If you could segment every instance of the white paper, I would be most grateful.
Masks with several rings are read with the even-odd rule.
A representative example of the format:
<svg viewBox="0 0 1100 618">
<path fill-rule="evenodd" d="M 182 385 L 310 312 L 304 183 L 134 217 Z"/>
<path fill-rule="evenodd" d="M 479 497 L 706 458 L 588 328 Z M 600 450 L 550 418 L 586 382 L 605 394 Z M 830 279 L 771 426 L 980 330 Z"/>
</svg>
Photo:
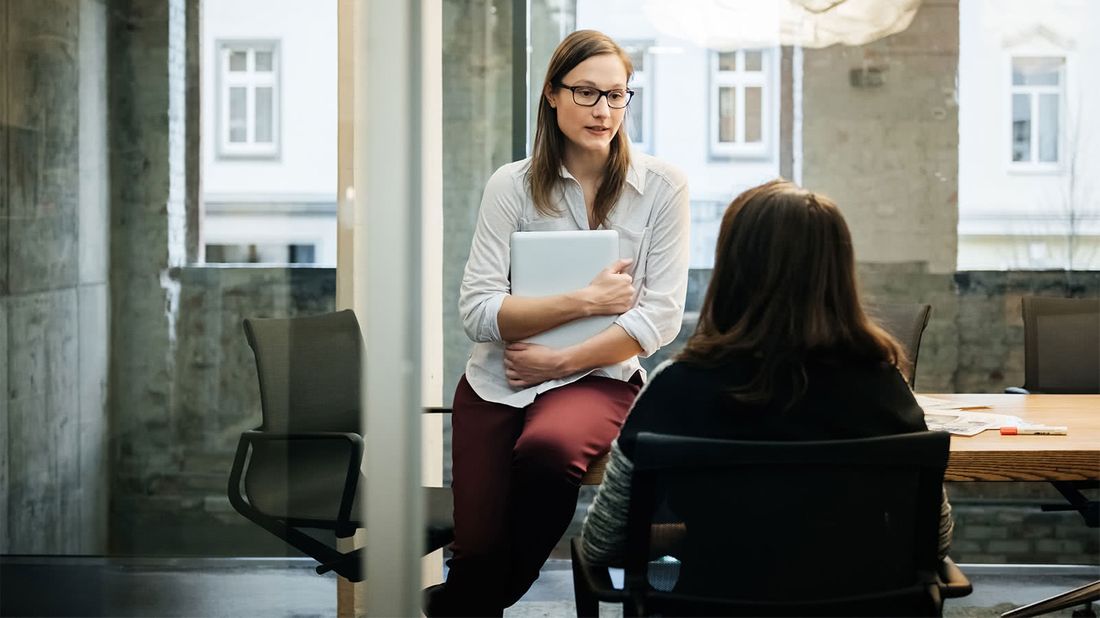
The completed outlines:
<svg viewBox="0 0 1100 618">
<path fill-rule="evenodd" d="M 946 431 L 954 435 L 972 436 L 988 429 L 999 429 L 1003 427 L 1020 427 L 1028 425 L 1017 416 L 974 411 L 990 408 L 979 403 L 963 403 L 917 395 L 917 401 L 924 411 L 926 424 L 931 431 Z"/>
<path fill-rule="evenodd" d="M 999 429 L 1004 426 L 1015 427 L 1027 426 L 1019 417 L 1007 415 L 973 412 L 925 411 L 925 421 L 930 431 L 946 431 L 955 435 L 972 436 L 988 429 Z"/>
<path fill-rule="evenodd" d="M 924 395 L 915 395 L 918 405 L 927 412 L 928 410 L 943 411 L 982 410 L 990 409 L 990 406 L 982 403 L 962 403 L 954 401 L 936 398 Z"/>
</svg>

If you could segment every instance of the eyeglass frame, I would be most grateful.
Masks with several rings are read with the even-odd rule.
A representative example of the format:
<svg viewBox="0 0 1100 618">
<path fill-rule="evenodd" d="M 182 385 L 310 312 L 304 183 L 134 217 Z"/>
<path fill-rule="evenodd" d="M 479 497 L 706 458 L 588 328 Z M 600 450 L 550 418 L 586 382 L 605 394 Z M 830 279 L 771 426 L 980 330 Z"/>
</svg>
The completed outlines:
<svg viewBox="0 0 1100 618">
<path fill-rule="evenodd" d="M 636 91 L 628 88 L 622 89 L 617 88 L 608 90 L 600 90 L 592 86 L 581 85 L 579 86 L 569 86 L 558 80 L 555 85 L 559 88 L 567 89 L 571 92 L 574 103 L 579 106 L 586 107 L 595 107 L 599 102 L 601 98 L 606 99 L 609 109 L 624 109 L 628 106 Z M 576 89 L 590 89 L 600 93 L 592 104 L 584 104 L 577 101 L 576 96 Z M 614 107 L 610 102 L 609 95 L 614 92 L 621 91 L 627 93 L 627 101 L 622 107 Z"/>
</svg>

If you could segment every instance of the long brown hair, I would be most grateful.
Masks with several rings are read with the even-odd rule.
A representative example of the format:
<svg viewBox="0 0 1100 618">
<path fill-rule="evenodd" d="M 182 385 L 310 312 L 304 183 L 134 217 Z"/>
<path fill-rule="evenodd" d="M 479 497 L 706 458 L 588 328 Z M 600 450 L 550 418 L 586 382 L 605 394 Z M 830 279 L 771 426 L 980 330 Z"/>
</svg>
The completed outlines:
<svg viewBox="0 0 1100 618">
<path fill-rule="evenodd" d="M 746 191 L 735 198 L 724 214 L 719 234 L 712 277 L 701 311 L 697 328 L 678 358 L 690 363 L 713 367 L 738 357 L 754 359 L 760 368 L 750 382 L 734 389 L 733 398 L 746 403 L 774 403 L 787 410 L 806 392 L 805 360 L 810 353 L 821 352 L 841 359 L 862 359 L 900 365 L 907 363 L 901 344 L 866 316 L 860 301 L 851 235 L 842 215 L 834 202 L 779 178 Z"/>
<path fill-rule="evenodd" d="M 563 162 L 566 138 L 558 126 L 555 109 L 550 106 L 544 91 L 557 88 L 562 78 L 580 63 L 593 56 L 604 54 L 614 54 L 622 61 L 629 80 L 633 73 L 632 63 L 627 53 L 607 35 L 594 30 L 580 30 L 570 34 L 558 45 L 549 63 L 539 104 L 531 165 L 528 172 L 528 181 L 535 207 L 542 215 L 551 216 L 559 214 L 560 210 L 555 204 L 555 198 L 561 182 L 560 170 Z M 603 223 L 621 195 L 630 163 L 630 154 L 624 121 L 611 141 L 610 152 L 602 180 L 594 199 L 593 215 L 597 226 Z"/>
</svg>

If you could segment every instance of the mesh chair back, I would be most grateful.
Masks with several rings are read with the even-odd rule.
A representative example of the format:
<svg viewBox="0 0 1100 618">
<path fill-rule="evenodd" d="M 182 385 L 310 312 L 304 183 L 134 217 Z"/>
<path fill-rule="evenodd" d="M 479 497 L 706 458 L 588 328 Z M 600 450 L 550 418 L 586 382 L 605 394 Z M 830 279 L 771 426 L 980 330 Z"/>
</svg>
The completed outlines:
<svg viewBox="0 0 1100 618">
<path fill-rule="evenodd" d="M 900 436 L 824 442 L 745 442 L 640 434 L 635 452 L 626 572 L 627 586 L 648 612 L 714 615 L 746 610 L 755 615 L 814 612 L 832 604 L 840 614 L 877 613 L 897 609 L 900 602 L 915 612 L 933 612 L 925 582 L 935 570 L 941 486 L 948 453 L 948 434 L 925 432 Z M 662 548 L 654 547 L 655 531 L 680 524 L 679 538 Z"/>
<path fill-rule="evenodd" d="M 244 319 L 244 327 L 249 344 L 254 352 L 259 379 L 264 431 L 335 431 L 360 433 L 360 374 L 362 339 L 357 319 L 351 310 L 321 315 L 281 319 Z"/>
<path fill-rule="evenodd" d="M 259 380 L 263 421 L 260 430 L 277 434 L 296 434 L 293 439 L 266 440 L 254 443 L 244 481 L 245 491 L 252 505 L 268 515 L 322 528 L 355 527 L 359 498 L 364 494 L 365 480 L 360 477 L 350 522 L 337 523 L 344 488 L 350 465 L 358 469 L 360 457 L 347 439 L 302 439 L 302 432 L 335 432 L 360 435 L 360 394 L 361 336 L 357 319 L 351 310 L 314 316 L 279 319 L 244 319 L 244 328 L 249 344 L 254 352 Z"/>
<path fill-rule="evenodd" d="M 1100 299 L 1080 299 L 1025 297 L 1022 304 L 1025 338 L 1025 388 L 1031 392 L 1094 394 L 1100 393 Z"/>
<path fill-rule="evenodd" d="M 915 303 L 916 304 L 879 304 L 866 307 L 867 311 L 882 327 L 899 341 L 903 347 L 910 364 L 904 376 L 911 387 L 914 383 L 918 356 L 923 333 L 930 319 L 931 305 Z"/>
</svg>

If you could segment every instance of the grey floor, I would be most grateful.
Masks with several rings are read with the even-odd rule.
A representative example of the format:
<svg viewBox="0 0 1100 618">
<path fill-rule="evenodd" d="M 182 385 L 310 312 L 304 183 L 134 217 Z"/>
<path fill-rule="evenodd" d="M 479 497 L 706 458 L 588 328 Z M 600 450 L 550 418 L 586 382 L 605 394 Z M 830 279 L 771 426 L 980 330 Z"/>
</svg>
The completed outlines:
<svg viewBox="0 0 1100 618">
<path fill-rule="evenodd" d="M 1006 611 L 1100 579 L 1100 567 L 1032 567 L 1028 568 L 990 565 L 965 568 L 975 590 L 970 596 L 946 601 L 944 615 L 960 617 L 995 617 Z M 572 581 L 568 560 L 552 560 L 544 567 L 538 582 L 519 603 L 505 612 L 506 618 L 534 618 L 544 616 L 574 616 Z M 601 618 L 622 616 L 621 608 L 601 603 Z M 1072 616 L 1072 609 L 1050 615 L 1059 616 Z M 616 583 L 621 586 L 621 575 Z"/>
<path fill-rule="evenodd" d="M 310 561 L 303 559 L 114 559 L 87 557 L 5 557 L 0 557 L 0 616 L 42 616 L 287 617 L 336 616 L 336 578 L 315 575 Z M 1100 568 L 1023 569 L 991 566 L 967 569 L 976 592 L 966 598 L 947 601 L 946 616 L 997 616 L 1004 611 L 1100 579 Z M 549 560 L 538 582 L 518 604 L 505 613 L 508 618 L 574 615 L 571 579 L 568 560 Z M 619 609 L 608 604 L 601 607 L 601 616 L 621 616 Z M 1071 616 L 1071 609 L 1055 615 Z"/>
</svg>

